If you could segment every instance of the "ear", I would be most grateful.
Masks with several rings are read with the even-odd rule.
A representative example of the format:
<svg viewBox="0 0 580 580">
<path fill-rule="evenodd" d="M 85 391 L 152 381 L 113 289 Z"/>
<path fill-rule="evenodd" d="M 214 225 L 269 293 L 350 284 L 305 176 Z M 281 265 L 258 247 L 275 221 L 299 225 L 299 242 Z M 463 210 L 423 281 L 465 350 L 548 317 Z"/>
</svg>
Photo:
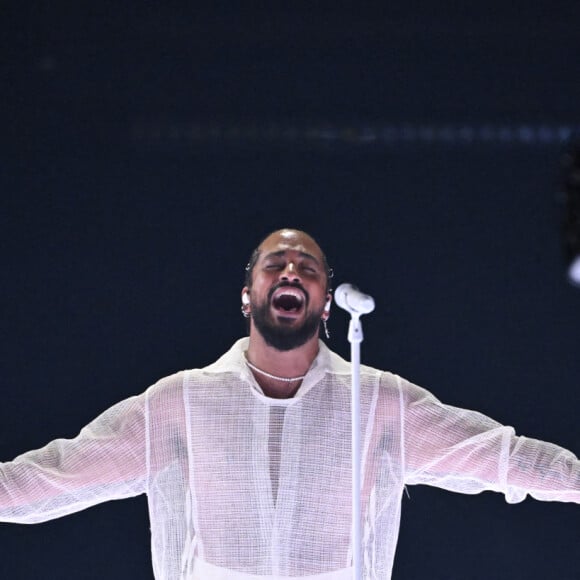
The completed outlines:
<svg viewBox="0 0 580 580">
<path fill-rule="evenodd" d="M 328 318 L 330 314 L 330 310 L 332 302 L 332 296 L 329 292 L 327 295 L 327 299 L 326 303 L 324 307 L 324 313 L 326 316 L 326 318 Z"/>
<path fill-rule="evenodd" d="M 249 306 L 250 302 L 249 294 L 249 290 L 247 286 L 244 286 L 241 293 L 241 300 L 242 304 L 244 307 Z"/>
</svg>

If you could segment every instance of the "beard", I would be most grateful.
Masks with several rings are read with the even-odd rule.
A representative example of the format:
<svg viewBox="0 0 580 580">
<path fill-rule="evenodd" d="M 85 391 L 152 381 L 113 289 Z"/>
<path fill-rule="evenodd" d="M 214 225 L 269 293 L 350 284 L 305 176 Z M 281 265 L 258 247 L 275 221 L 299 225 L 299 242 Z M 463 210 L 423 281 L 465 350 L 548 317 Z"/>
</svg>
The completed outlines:
<svg viewBox="0 0 580 580">
<path fill-rule="evenodd" d="M 288 351 L 300 347 L 318 333 L 323 309 L 318 312 L 313 312 L 307 315 L 300 326 L 294 327 L 284 324 L 284 319 L 278 322 L 273 320 L 270 311 L 270 300 L 268 299 L 259 305 L 255 304 L 252 305 L 252 319 L 256 328 L 268 346 L 272 347 L 279 351 Z M 308 304 L 308 298 L 304 307 L 306 308 Z"/>
</svg>

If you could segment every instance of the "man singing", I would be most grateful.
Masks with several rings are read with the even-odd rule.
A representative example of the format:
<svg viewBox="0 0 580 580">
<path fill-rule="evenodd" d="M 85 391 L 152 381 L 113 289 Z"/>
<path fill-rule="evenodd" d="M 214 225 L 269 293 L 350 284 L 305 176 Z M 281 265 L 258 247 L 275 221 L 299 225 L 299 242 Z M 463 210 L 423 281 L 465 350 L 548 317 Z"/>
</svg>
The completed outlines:
<svg viewBox="0 0 580 580">
<path fill-rule="evenodd" d="M 0 465 L 0 521 L 32 523 L 59 517 L 108 500 L 147 494 L 151 523 L 154 578 L 166 580 L 243 580 L 305 578 L 312 580 L 352 580 L 350 365 L 328 349 L 318 338 L 320 324 L 325 325 L 331 308 L 330 269 L 321 248 L 307 233 L 286 228 L 268 235 L 252 254 L 241 295 L 242 312 L 249 322 L 249 337 L 237 341 L 219 360 L 205 368 L 185 371 L 166 377 L 141 394 L 115 405 L 84 428 L 74 440 L 55 440 L 47 446 Z M 509 503 L 520 502 L 528 495 L 541 500 L 580 502 L 580 462 L 571 452 L 546 442 L 516 436 L 512 430 L 479 413 L 444 405 L 428 392 L 390 373 L 363 366 L 361 370 L 362 486 L 361 492 L 364 578 L 390 579 L 399 526 L 401 499 L 405 484 L 428 484 L 467 494 L 490 490 L 504 493 Z"/>
</svg>

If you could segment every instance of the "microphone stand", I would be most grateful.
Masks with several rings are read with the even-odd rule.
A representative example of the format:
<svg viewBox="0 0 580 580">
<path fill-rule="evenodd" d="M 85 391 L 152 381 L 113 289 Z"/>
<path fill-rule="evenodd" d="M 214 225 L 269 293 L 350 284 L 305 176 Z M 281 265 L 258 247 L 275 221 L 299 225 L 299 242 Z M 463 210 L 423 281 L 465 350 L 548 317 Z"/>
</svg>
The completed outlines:
<svg viewBox="0 0 580 580">
<path fill-rule="evenodd" d="M 361 485 L 361 458 L 360 407 L 360 344 L 363 340 L 362 325 L 360 321 L 360 314 L 351 311 L 351 319 L 349 324 L 348 339 L 351 344 L 351 423 L 352 471 L 352 533 L 353 555 L 353 580 L 362 580 L 362 554 L 361 503 L 360 499 Z"/>
<path fill-rule="evenodd" d="M 373 298 L 363 293 L 350 284 L 342 284 L 335 290 L 335 300 L 338 305 L 350 313 L 351 317 L 348 333 L 348 339 L 351 344 L 351 438 L 352 450 L 352 536 L 353 558 L 353 580 L 362 580 L 362 561 L 361 492 L 361 432 L 360 409 L 360 344 L 363 340 L 363 334 L 360 316 L 373 311 L 375 306 Z"/>
</svg>

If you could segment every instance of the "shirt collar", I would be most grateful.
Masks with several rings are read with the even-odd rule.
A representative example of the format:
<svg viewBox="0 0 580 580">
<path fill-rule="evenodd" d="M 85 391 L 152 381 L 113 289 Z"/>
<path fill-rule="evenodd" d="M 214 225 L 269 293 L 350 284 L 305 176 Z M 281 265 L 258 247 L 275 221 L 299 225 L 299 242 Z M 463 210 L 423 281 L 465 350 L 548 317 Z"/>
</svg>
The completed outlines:
<svg viewBox="0 0 580 580">
<path fill-rule="evenodd" d="M 317 383 L 322 379 L 327 372 L 339 372 L 350 373 L 349 364 L 330 350 L 325 343 L 319 340 L 319 351 L 305 377 L 298 391 L 291 401 L 303 396 Z M 249 345 L 249 337 L 245 337 L 236 341 L 229 350 L 216 361 L 203 370 L 209 373 L 219 373 L 228 372 L 239 373 L 241 379 L 251 385 L 254 390 L 261 392 L 253 375 L 246 363 L 245 353 Z"/>
</svg>

